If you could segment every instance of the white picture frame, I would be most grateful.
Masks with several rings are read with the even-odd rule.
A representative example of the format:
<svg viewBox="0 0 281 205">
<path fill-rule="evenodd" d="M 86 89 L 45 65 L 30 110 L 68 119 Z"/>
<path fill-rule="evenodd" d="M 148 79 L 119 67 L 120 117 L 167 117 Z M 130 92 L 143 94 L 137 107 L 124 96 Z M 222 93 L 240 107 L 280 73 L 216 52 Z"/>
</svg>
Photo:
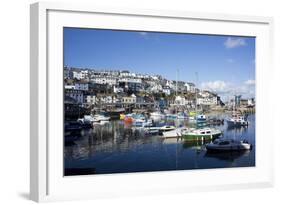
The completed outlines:
<svg viewBox="0 0 281 205">
<path fill-rule="evenodd" d="M 263 187 L 273 186 L 273 135 L 267 135 L 267 131 L 270 127 L 270 119 L 273 115 L 269 98 L 273 96 L 271 80 L 273 70 L 272 61 L 273 39 L 273 19 L 269 17 L 245 16 L 177 11 L 164 11 L 117 8 L 98 8 L 94 5 L 59 3 L 42 3 L 31 4 L 30 27 L 30 70 L 30 116 L 31 120 L 30 135 L 30 198 L 35 201 L 71 200 L 75 199 L 138 195 L 147 194 L 157 194 L 194 191 L 216 190 L 240 188 Z M 257 106 L 256 139 L 257 143 L 256 166 L 250 168 L 174 171 L 147 173 L 117 174 L 108 175 L 64 177 L 62 172 L 63 164 L 62 100 L 63 96 L 62 89 L 63 62 L 62 45 L 62 30 L 63 26 L 75 27 L 154 31 L 185 32 L 194 33 L 256 36 L 256 97 Z M 149 187 L 146 181 L 150 181 Z"/>
</svg>

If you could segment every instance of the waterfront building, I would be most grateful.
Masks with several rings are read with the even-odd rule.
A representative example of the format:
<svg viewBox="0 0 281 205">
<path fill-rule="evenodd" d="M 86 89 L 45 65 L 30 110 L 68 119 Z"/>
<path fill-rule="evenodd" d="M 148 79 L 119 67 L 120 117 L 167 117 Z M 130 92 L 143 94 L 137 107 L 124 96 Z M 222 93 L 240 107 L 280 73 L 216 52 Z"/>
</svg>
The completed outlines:
<svg viewBox="0 0 281 205">
<path fill-rule="evenodd" d="M 75 100 L 76 100 L 77 103 L 82 104 L 84 103 L 84 96 L 82 91 L 81 90 L 69 89 L 65 89 L 65 96 L 67 96 L 73 98 Z"/>
<path fill-rule="evenodd" d="M 125 104 L 135 104 L 137 100 L 137 99 L 136 95 L 132 94 L 131 96 L 126 96 L 122 98 L 122 103 Z"/>
</svg>

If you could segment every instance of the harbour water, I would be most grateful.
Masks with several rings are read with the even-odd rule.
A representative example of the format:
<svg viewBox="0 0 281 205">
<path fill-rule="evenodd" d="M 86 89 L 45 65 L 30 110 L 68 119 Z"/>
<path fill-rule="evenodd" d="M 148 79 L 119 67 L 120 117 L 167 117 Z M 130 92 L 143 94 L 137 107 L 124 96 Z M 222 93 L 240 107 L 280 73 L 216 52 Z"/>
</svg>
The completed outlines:
<svg viewBox="0 0 281 205">
<path fill-rule="evenodd" d="M 245 167 L 255 166 L 255 115 L 253 114 L 248 117 L 249 123 L 248 127 L 230 128 L 226 124 L 213 127 L 223 130 L 223 137 L 239 140 L 245 139 L 253 145 L 253 149 L 248 151 L 238 152 L 208 153 L 204 147 L 205 142 L 199 141 L 189 142 L 175 138 L 171 139 L 164 139 L 158 135 L 147 135 L 139 129 L 135 128 L 121 120 L 116 120 L 101 124 L 96 124 L 90 129 L 84 129 L 78 134 L 65 136 L 64 159 L 65 171 L 65 175 L 98 174 L 121 173 L 157 171 L 182 170 L 220 168 Z M 170 124 L 189 126 L 188 121 L 179 120 L 169 121 Z"/>
</svg>

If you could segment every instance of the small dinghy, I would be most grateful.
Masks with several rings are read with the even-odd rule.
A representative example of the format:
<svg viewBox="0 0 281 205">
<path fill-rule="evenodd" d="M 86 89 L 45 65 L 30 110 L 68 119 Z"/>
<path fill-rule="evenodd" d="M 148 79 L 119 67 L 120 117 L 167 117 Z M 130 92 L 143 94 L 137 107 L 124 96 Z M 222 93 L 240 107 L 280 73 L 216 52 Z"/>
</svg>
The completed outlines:
<svg viewBox="0 0 281 205">
<path fill-rule="evenodd" d="M 212 142 L 207 144 L 206 143 L 206 147 L 207 151 L 237 151 L 248 150 L 252 149 L 252 145 L 247 141 L 245 140 L 241 141 L 232 139 L 217 139 Z"/>
</svg>

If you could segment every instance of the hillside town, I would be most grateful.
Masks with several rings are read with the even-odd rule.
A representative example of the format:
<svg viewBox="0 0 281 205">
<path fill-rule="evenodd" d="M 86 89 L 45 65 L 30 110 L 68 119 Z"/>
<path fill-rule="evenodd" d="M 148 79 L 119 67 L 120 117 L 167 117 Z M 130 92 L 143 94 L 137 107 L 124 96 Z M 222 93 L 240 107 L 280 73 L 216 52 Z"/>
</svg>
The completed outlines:
<svg viewBox="0 0 281 205">
<path fill-rule="evenodd" d="M 188 112 L 200 109 L 206 113 L 207 111 L 225 109 L 237 105 L 247 107 L 254 107 L 254 99 L 241 99 L 241 96 L 237 96 L 229 102 L 224 103 L 218 94 L 207 90 L 201 90 L 196 86 L 194 82 L 187 82 L 162 78 L 162 75 L 152 75 L 136 73 L 126 70 L 112 69 L 108 70 L 104 69 L 95 69 L 64 67 L 64 91 L 65 115 L 66 119 L 76 119 L 86 114 L 90 114 L 105 111 L 113 117 L 115 116 L 118 118 L 120 113 L 126 113 L 135 112 L 142 113 L 151 112 L 157 110 L 169 110 L 170 113 L 181 112 Z"/>
</svg>

